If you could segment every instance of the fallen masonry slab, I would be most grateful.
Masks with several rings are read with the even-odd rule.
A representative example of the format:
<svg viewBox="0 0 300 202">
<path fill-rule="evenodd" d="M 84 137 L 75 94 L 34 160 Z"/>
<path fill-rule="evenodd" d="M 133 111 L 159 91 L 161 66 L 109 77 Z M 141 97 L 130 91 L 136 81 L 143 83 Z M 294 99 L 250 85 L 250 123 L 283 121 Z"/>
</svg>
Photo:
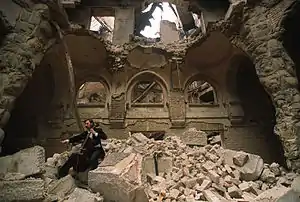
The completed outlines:
<svg viewBox="0 0 300 202">
<path fill-rule="evenodd" d="M 250 181 L 257 180 L 260 176 L 264 168 L 264 164 L 263 160 L 260 156 L 246 153 L 247 154 L 249 159 L 247 161 L 243 166 L 236 166 L 234 162 L 234 157 L 235 157 L 241 152 L 227 149 L 225 149 L 223 153 L 224 163 L 230 166 L 235 167 L 236 167 L 236 169 L 240 171 L 241 177 L 243 180 Z"/>
<path fill-rule="evenodd" d="M 279 198 L 283 196 L 291 189 L 283 186 L 279 186 L 281 187 L 275 187 L 271 189 L 265 191 L 257 196 L 254 201 L 257 202 L 273 202 L 278 201 Z"/>
<path fill-rule="evenodd" d="M 112 166 L 116 165 L 119 162 L 130 155 L 131 154 L 120 152 L 116 152 L 118 153 L 112 153 L 108 154 L 105 158 L 101 163 L 101 167 Z"/>
<path fill-rule="evenodd" d="M 208 140 L 207 135 L 205 132 L 198 130 L 195 128 L 190 128 L 190 129 L 184 132 L 180 138 L 184 144 L 185 143 L 187 145 L 192 145 L 203 146 L 207 145 Z"/>
<path fill-rule="evenodd" d="M 300 202 L 300 193 L 293 190 L 294 189 L 289 189 L 289 191 L 280 197 L 279 198 L 277 201 L 278 202 Z"/>
<path fill-rule="evenodd" d="M 45 194 L 44 188 L 45 184 L 43 180 L 41 179 L 25 179 L 27 180 L 7 181 L 0 181 L 0 201 L 40 201 L 44 198 Z"/>
<path fill-rule="evenodd" d="M 39 146 L 34 147 L 22 150 L 12 155 L 7 156 L 3 157 L 0 158 L 0 174 L 11 173 L 20 173 L 25 175 L 26 177 L 29 176 L 43 173 L 45 169 L 44 163 L 45 161 L 45 152 L 44 148 Z"/>
<path fill-rule="evenodd" d="M 103 202 L 104 200 L 102 196 L 100 196 L 97 194 L 92 193 L 87 190 L 79 188 L 75 188 L 73 192 L 69 195 L 67 200 L 64 201 L 67 202 Z"/>
<path fill-rule="evenodd" d="M 71 175 L 68 175 L 58 180 L 51 183 L 50 184 L 48 187 L 47 192 L 49 194 L 58 196 L 59 198 L 63 198 L 67 195 L 71 193 L 75 188 L 76 187 L 75 182 L 75 181 Z"/>
<path fill-rule="evenodd" d="M 245 165 L 249 159 L 249 157 L 247 153 L 243 152 L 238 152 L 233 158 L 233 163 L 238 166 L 241 167 Z"/>
<path fill-rule="evenodd" d="M 98 192 L 104 196 L 104 201 L 127 202 L 147 202 L 149 201 L 142 185 L 142 156 L 138 154 L 133 153 L 119 162 L 114 166 L 107 166 L 101 167 L 101 166 L 96 169 L 89 172 L 88 179 L 88 185 L 94 192 Z"/>
</svg>

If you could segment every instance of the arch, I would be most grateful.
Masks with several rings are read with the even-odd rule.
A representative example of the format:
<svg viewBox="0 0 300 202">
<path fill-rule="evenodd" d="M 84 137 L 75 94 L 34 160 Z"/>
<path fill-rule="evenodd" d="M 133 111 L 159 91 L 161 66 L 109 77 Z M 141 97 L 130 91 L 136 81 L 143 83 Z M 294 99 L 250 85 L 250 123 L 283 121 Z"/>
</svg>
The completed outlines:
<svg viewBox="0 0 300 202">
<path fill-rule="evenodd" d="M 81 85 L 87 82 L 100 82 L 106 87 L 108 92 L 112 89 L 111 83 L 107 81 L 109 81 L 109 80 L 106 76 L 102 75 L 88 74 L 87 74 L 76 82 L 76 89 L 78 90 Z"/>
<path fill-rule="evenodd" d="M 105 107 L 106 109 L 107 105 L 110 101 L 110 95 L 109 97 L 111 90 L 111 85 L 107 80 L 105 77 L 96 75 L 92 75 L 84 77 L 84 79 L 80 80 L 76 85 L 76 98 L 78 98 L 79 94 L 80 88 L 83 84 L 91 82 L 95 83 L 98 82 L 102 84 L 104 86 L 106 94 L 104 95 L 106 96 L 105 101 Z M 80 106 L 85 105 L 87 104 L 80 104 Z M 87 105 L 89 105 L 88 103 Z"/>
<path fill-rule="evenodd" d="M 168 86 L 163 78 L 155 72 L 146 70 L 138 73 L 129 80 L 126 87 L 126 97 L 127 103 L 130 103 L 131 105 L 131 99 L 133 90 L 136 85 L 141 81 L 154 81 L 161 87 L 163 94 L 163 104 L 165 105 L 169 96 L 169 91 Z"/>
<path fill-rule="evenodd" d="M 87 105 L 95 105 L 104 106 L 104 108 L 107 101 L 107 93 L 108 95 L 107 89 L 100 80 L 96 82 L 86 82 L 83 84 L 82 85 L 77 92 L 77 96 L 78 95 L 76 99 L 77 103 L 78 106 Z"/>
<path fill-rule="evenodd" d="M 14 108 L 12 109 L 10 118 L 7 124 L 3 128 L 6 135 L 3 144 L 3 154 L 12 154 L 22 149 L 33 146 L 32 140 L 38 140 L 41 134 L 39 127 L 41 123 L 45 120 L 47 116 L 51 111 L 51 105 L 54 97 L 55 91 L 55 84 L 54 79 L 53 70 L 52 66 L 43 64 L 36 68 L 23 91 L 17 98 L 14 105 Z"/>
<path fill-rule="evenodd" d="M 213 104 L 218 104 L 219 102 L 219 98 L 217 84 L 213 79 L 204 75 L 200 73 L 196 73 L 187 79 L 184 83 L 184 88 L 185 100 L 188 104 L 189 103 L 188 94 L 188 89 L 191 84 L 196 81 L 202 81 L 207 83 L 213 88 L 214 98 Z"/>
<path fill-rule="evenodd" d="M 233 123 L 233 127 L 239 128 L 241 126 L 246 126 L 246 129 L 235 138 L 241 138 L 248 137 L 248 145 L 241 143 L 239 147 L 248 152 L 260 155 L 267 162 L 277 162 L 285 166 L 283 147 L 279 138 L 279 137 L 274 134 L 274 127 L 276 124 L 276 110 L 270 95 L 261 83 L 256 71 L 255 65 L 250 58 L 245 54 L 238 54 L 231 59 L 229 70 L 232 70 L 228 74 L 226 84 L 227 85 L 233 82 L 236 95 L 240 101 L 240 105 L 243 110 L 244 114 L 240 122 L 236 123 Z M 250 143 L 254 146 L 249 146 Z M 238 143 L 239 140 L 235 139 Z"/>
<path fill-rule="evenodd" d="M 259 78 L 257 74 L 255 66 L 253 62 L 250 57 L 246 53 L 242 52 L 244 53 L 234 55 L 231 59 L 226 78 L 226 85 L 227 91 L 233 90 L 229 88 L 233 85 L 229 82 L 236 81 L 236 76 L 237 76 L 239 71 L 243 71 L 241 70 L 243 69 L 247 71 L 252 75 L 256 75 L 255 78 L 257 84 L 258 82 L 261 86 L 261 87 L 265 92 L 270 99 L 272 98 L 271 93 L 268 91 L 269 90 L 262 85 L 261 84 Z M 233 89 L 235 92 L 237 94 L 236 89 Z M 278 70 L 274 70 L 274 72 L 276 71 Z"/>
</svg>

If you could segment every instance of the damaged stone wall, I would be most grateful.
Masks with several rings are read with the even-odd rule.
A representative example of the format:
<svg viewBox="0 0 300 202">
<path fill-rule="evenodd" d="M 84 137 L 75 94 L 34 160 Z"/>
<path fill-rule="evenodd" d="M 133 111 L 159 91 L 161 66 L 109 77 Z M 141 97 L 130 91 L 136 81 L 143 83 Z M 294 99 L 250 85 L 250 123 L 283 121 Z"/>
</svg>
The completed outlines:
<svg viewBox="0 0 300 202">
<path fill-rule="evenodd" d="M 0 2 L 1 21 L 5 22 L 5 26 L 8 30 L 2 42 L 2 46 L 0 48 L 0 60 L 1 82 L 0 105 L 0 127 L 3 128 L 8 122 L 17 99 L 22 93 L 27 83 L 30 79 L 34 71 L 39 65 L 43 57 L 46 50 L 55 42 L 54 32 L 49 22 L 50 18 L 50 12 L 46 4 L 35 4 L 29 1 L 23 2 L 18 0 L 18 5 L 12 1 L 5 1 Z M 34 100 L 38 103 L 39 99 Z M 23 123 L 15 123 L 19 125 Z M 23 134 L 16 134 L 21 136 Z M 10 138 L 8 137 L 4 141 Z"/>
<path fill-rule="evenodd" d="M 283 142 L 285 154 L 288 160 L 287 159 L 288 167 L 299 168 L 299 151 L 298 122 L 298 117 L 299 93 L 297 89 L 298 82 L 295 75 L 294 65 L 283 46 L 280 38 L 283 30 L 281 26 L 281 21 L 286 14 L 285 12 L 294 1 L 260 1 L 247 9 L 239 36 L 235 35 L 232 38 L 232 42 L 243 49 L 254 61 L 256 70 L 261 82 L 271 97 L 276 109 L 276 123 L 275 132 Z"/>
<path fill-rule="evenodd" d="M 277 4 L 264 1 L 249 1 L 247 6 L 243 1 L 232 3 L 225 20 L 209 26 L 206 35 L 201 34 L 195 38 L 191 38 L 167 45 L 160 43 L 150 45 L 138 38 L 133 38 L 131 42 L 121 46 L 112 45 L 96 34 L 75 26 L 70 29 L 65 29 L 63 22 L 60 26 L 64 29 L 63 38 L 67 45 L 74 69 L 76 90 L 84 83 L 101 81 L 108 89 L 105 107 L 79 107 L 79 113 L 82 119 L 93 118 L 98 121 L 111 137 L 126 138 L 129 131 L 166 131 L 169 135 L 181 133 L 188 128 L 194 127 L 206 131 L 218 131 L 230 141 L 235 140 L 239 144 L 244 142 L 246 136 L 235 135 L 228 130 L 234 128 L 235 122 L 243 122 L 245 109 L 233 89 L 237 87 L 236 77 L 237 73 L 232 62 L 235 56 L 242 56 L 247 58 L 255 64 L 255 69 L 260 81 L 270 96 L 276 109 L 276 134 L 283 142 L 289 168 L 299 168 L 299 146 L 297 136 L 297 110 L 299 93 L 297 89 L 297 81 L 291 60 L 285 51 L 279 38 L 282 32 L 280 22 L 284 15 L 285 10 L 291 5 L 292 1 L 284 0 Z M 6 37 L 0 50 L 1 64 L 1 70 L 4 86 L 1 98 L 1 128 L 8 122 L 15 98 L 20 95 L 33 71 L 42 59 L 45 51 L 53 44 L 53 31 L 49 23 L 48 7 L 42 4 L 28 4 L 26 10 L 15 3 L 9 2 L 20 14 L 11 21 L 12 31 Z M 44 58 L 44 64 L 55 68 L 54 74 L 55 86 L 54 98 L 49 108 L 53 113 L 44 116 L 45 121 L 52 124 L 39 124 L 39 134 L 49 131 L 41 136 L 44 142 L 55 139 L 55 144 L 47 146 L 57 148 L 58 140 L 68 133 L 79 132 L 74 116 L 69 109 L 72 104 L 70 97 L 70 85 L 67 78 L 67 60 L 58 58 L 66 52 L 59 43 L 46 53 L 50 55 Z M 133 104 L 131 98 L 131 91 L 136 83 L 146 77 L 154 80 L 161 86 L 164 97 L 163 103 L 158 104 L 144 103 Z M 211 106 L 199 105 L 190 105 L 187 101 L 186 90 L 188 84 L 195 80 L 204 80 L 211 84 L 216 92 L 217 102 Z M 242 127 L 238 127 L 239 133 L 247 133 L 252 145 L 256 138 L 251 135 L 253 125 L 246 123 Z M 262 153 L 270 151 L 266 148 Z M 233 80 L 229 86 L 228 80 Z M 59 68 L 64 71 L 61 75 Z M 26 47 L 26 53 L 22 48 Z M 11 51 L 17 49 L 15 53 Z"/>
<path fill-rule="evenodd" d="M 167 92 L 171 95 L 179 95 L 184 96 L 184 85 L 190 76 L 199 73 L 196 66 L 206 67 L 213 66 L 216 68 L 209 73 L 209 68 L 202 68 L 202 74 L 211 79 L 210 83 L 215 87 L 218 95 L 219 102 L 224 104 L 219 105 L 224 113 L 216 112 L 219 114 L 224 114 L 224 118 L 236 121 L 242 116 L 243 112 L 239 104 L 229 105 L 228 104 L 232 97 L 227 95 L 230 90 L 223 87 L 226 86 L 226 78 L 220 78 L 219 75 L 226 74 L 226 67 L 230 66 L 230 59 L 234 54 L 243 54 L 244 50 L 248 58 L 252 59 L 261 82 L 270 95 L 276 110 L 276 123 L 275 132 L 284 143 L 285 155 L 288 159 L 288 166 L 294 168 L 298 167 L 296 159 L 298 159 L 298 150 L 296 134 L 296 121 L 292 104 L 287 102 L 297 100 L 298 94 L 296 87 L 297 82 L 293 68 L 292 62 L 285 52 L 279 38 L 281 31 L 279 22 L 283 17 L 284 12 L 292 2 L 288 1 L 283 1 L 279 4 L 269 4 L 264 1 L 255 2 L 251 2 L 244 8 L 244 2 L 234 2 L 231 6 L 226 16 L 226 20 L 217 23 L 208 27 L 208 34 L 205 36 L 198 36 L 196 40 L 192 41 L 180 42 L 176 44 L 172 44 L 167 47 L 161 44 L 156 44 L 155 47 L 160 47 L 167 52 L 168 58 L 172 60 L 173 55 L 179 55 L 184 59 L 184 63 L 180 68 L 181 73 L 176 75 L 176 71 L 168 75 L 163 70 L 157 71 L 151 69 L 151 65 L 145 69 L 150 69 L 162 77 L 169 88 Z M 115 108 L 112 105 L 110 109 L 118 109 L 114 113 L 116 118 L 115 122 L 118 128 L 122 128 L 126 126 L 127 114 L 131 110 L 123 105 L 126 101 L 126 92 L 124 84 L 112 82 L 113 89 L 111 91 L 112 97 L 112 103 L 117 103 L 119 107 Z M 119 69 L 118 73 L 113 73 L 115 79 L 124 78 L 122 75 L 126 75 L 133 76 L 142 71 L 131 70 L 133 66 L 138 66 L 130 64 L 130 68 L 123 68 L 123 64 L 127 63 L 127 56 L 134 44 L 127 45 L 123 48 L 118 47 L 113 56 L 108 56 L 114 60 L 111 61 L 115 71 Z M 171 117 L 171 124 L 173 126 L 182 128 L 184 126 L 188 127 L 188 122 L 194 123 L 198 121 L 194 117 L 201 116 L 206 110 L 190 110 L 196 113 L 188 118 L 189 109 L 186 106 L 174 111 L 172 107 L 164 114 Z M 226 46 L 226 39 L 222 40 L 214 40 L 214 37 L 223 37 L 212 31 L 222 32 L 229 38 L 231 42 L 242 50 L 236 49 L 232 50 L 231 46 Z M 168 106 L 178 106 L 179 97 L 173 102 L 171 96 L 164 108 L 168 109 Z M 141 120 L 138 128 L 145 128 L 147 131 L 151 125 L 149 121 Z M 205 122 L 216 123 L 211 120 L 217 116 L 213 115 L 211 119 L 206 117 Z M 278 82 L 278 74 L 287 76 Z M 209 42 L 209 36 L 215 42 L 213 46 Z M 183 72 L 185 68 L 190 68 L 187 73 Z M 158 127 L 155 120 L 152 125 Z M 167 121 L 162 128 L 170 124 Z M 208 57 L 214 52 L 215 57 Z M 219 67 L 219 72 L 216 69 L 218 65 L 224 67 Z M 269 38 L 265 35 L 270 32 Z M 208 61 L 201 59 L 202 58 L 208 58 Z M 172 66 L 172 62 L 166 66 Z M 238 141 L 244 141 L 242 137 Z M 225 52 L 231 55 L 224 55 Z M 162 117 L 159 119 L 162 124 Z M 174 114 L 174 119 L 172 119 L 172 114 Z M 174 132 L 171 127 L 170 132 Z M 257 24 L 256 21 L 262 22 Z M 113 101 L 117 97 L 116 102 Z M 229 122 L 228 125 L 233 124 Z M 249 137 L 253 138 L 250 134 Z M 179 106 L 185 106 L 181 104 Z"/>
</svg>

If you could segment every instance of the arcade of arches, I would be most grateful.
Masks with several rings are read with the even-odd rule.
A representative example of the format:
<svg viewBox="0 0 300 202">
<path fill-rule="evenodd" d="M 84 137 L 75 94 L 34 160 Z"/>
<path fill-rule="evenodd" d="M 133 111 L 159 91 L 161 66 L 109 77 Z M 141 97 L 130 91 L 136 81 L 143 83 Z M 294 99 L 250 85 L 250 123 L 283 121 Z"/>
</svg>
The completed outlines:
<svg viewBox="0 0 300 202">
<path fill-rule="evenodd" d="M 285 166 L 287 158 L 294 161 L 298 147 L 289 145 L 291 139 L 295 139 L 294 125 L 283 124 L 287 121 L 297 123 L 294 113 L 290 113 L 291 105 L 277 95 L 285 92 L 289 96 L 300 97 L 294 82 L 296 77 L 290 70 L 286 70 L 284 65 L 292 62 L 286 53 L 284 60 L 276 55 L 276 48 L 283 47 L 277 39 L 270 39 L 261 47 L 254 50 L 245 52 L 245 46 L 251 46 L 256 43 L 245 44 L 222 29 L 208 29 L 205 37 L 196 39 L 185 46 L 140 43 L 129 41 L 126 46 L 116 46 L 94 33 L 86 30 L 72 31 L 65 32 L 62 39 L 50 45 L 28 81 L 26 86 L 19 94 L 10 111 L 10 117 L 2 127 L 6 135 L 3 147 L 5 155 L 32 145 L 39 144 L 46 147 L 47 157 L 67 149 L 60 144 L 60 140 L 72 133 L 79 133 L 78 117 L 82 121 L 88 118 L 96 120 L 110 137 L 126 138 L 131 131 L 163 131 L 166 136 L 181 135 L 191 127 L 210 133 L 217 133 L 221 135 L 222 145 L 226 148 L 241 150 L 262 156 L 266 162 L 278 162 Z M 272 70 L 267 69 L 270 64 L 276 66 L 278 72 L 284 75 L 288 74 L 290 79 L 277 84 L 277 79 L 267 74 Z M 293 51 L 286 40 L 287 53 Z M 116 28 L 112 40 L 118 35 Z M 257 54 L 264 49 L 266 54 Z M 287 146 L 291 146 L 294 150 L 290 151 Z M 119 21 L 116 15 L 115 25 Z M 70 65 L 73 71 L 70 76 Z M 283 131 L 291 131 L 288 135 Z"/>
</svg>

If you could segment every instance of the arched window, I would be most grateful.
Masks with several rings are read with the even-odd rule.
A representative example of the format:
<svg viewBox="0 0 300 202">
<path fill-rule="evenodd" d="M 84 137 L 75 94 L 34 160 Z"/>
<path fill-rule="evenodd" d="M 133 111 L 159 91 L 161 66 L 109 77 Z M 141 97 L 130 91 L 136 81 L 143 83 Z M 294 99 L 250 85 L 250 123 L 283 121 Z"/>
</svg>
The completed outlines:
<svg viewBox="0 0 300 202">
<path fill-rule="evenodd" d="M 214 88 L 208 82 L 200 80 L 196 80 L 192 82 L 187 86 L 187 100 L 189 104 L 215 104 L 217 103 L 216 94 Z"/>
<path fill-rule="evenodd" d="M 79 106 L 90 105 L 95 105 L 103 107 L 105 107 L 107 96 L 107 91 L 105 86 L 100 82 L 87 82 L 83 84 L 82 84 L 79 89 L 78 92 L 77 103 Z"/>
<path fill-rule="evenodd" d="M 140 82 L 136 83 L 132 90 L 131 98 L 131 102 L 132 104 L 145 103 L 151 104 L 154 103 L 159 104 L 163 104 L 163 90 L 161 86 L 155 81 L 138 81 Z"/>
</svg>

